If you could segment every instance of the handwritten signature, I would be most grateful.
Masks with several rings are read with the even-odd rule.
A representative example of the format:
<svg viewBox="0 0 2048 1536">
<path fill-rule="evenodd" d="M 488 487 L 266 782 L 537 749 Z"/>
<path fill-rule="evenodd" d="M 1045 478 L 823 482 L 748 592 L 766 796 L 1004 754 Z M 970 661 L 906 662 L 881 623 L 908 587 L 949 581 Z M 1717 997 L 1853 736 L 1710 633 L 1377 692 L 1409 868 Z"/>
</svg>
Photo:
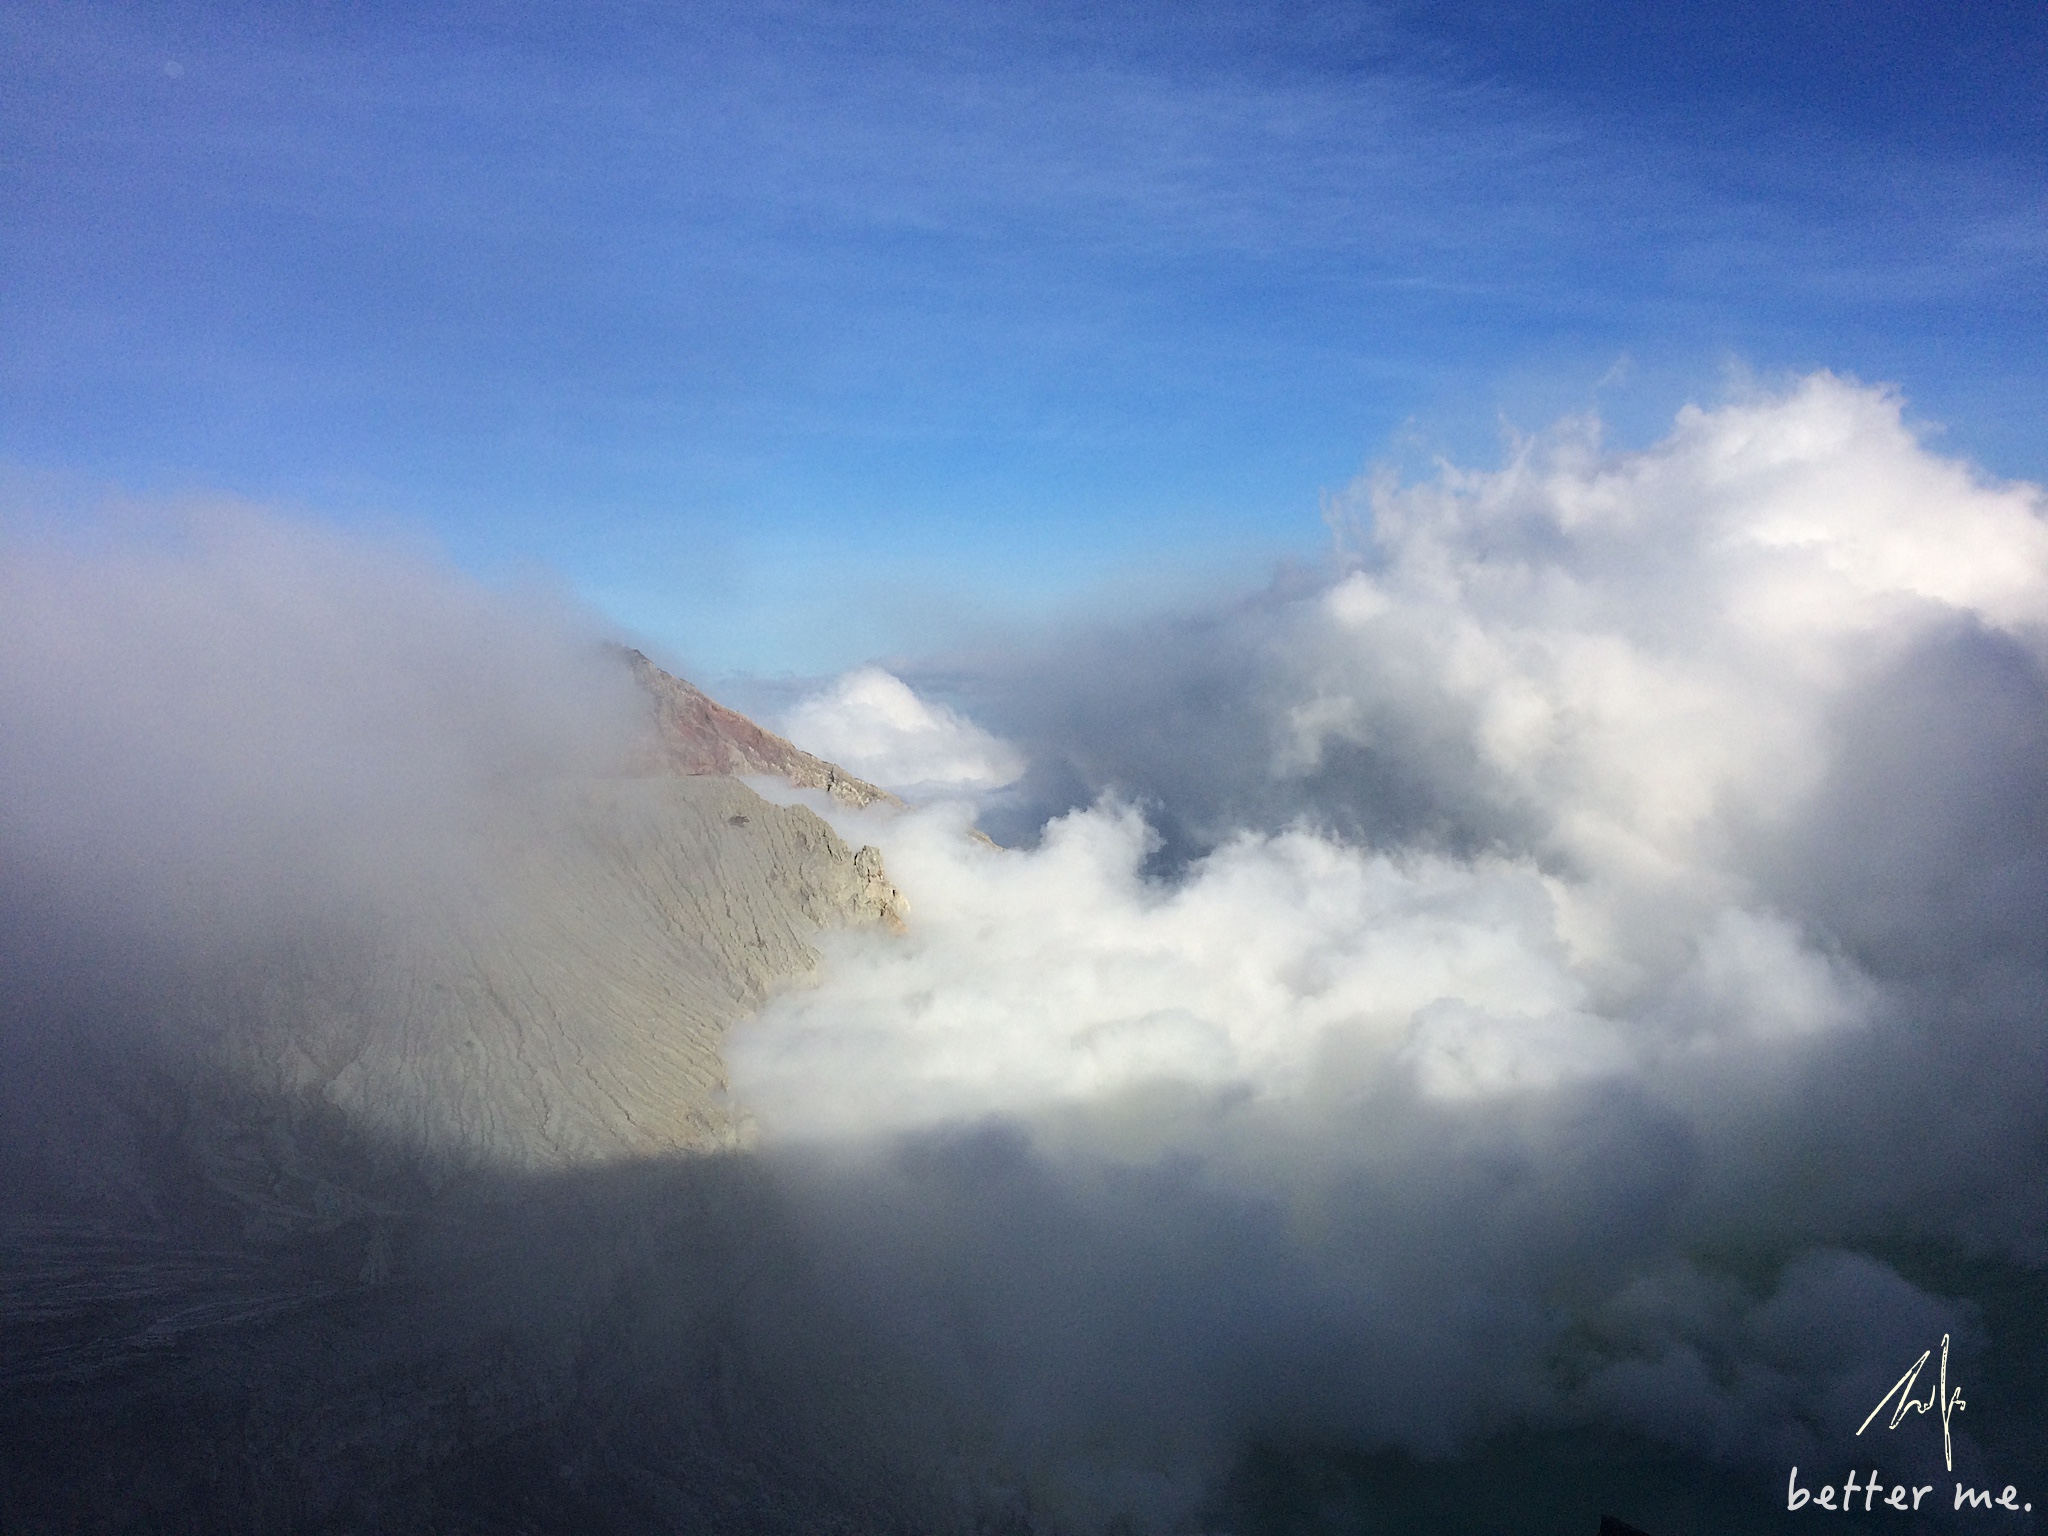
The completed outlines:
<svg viewBox="0 0 2048 1536">
<path fill-rule="evenodd" d="M 1927 1400 L 1921 1401 L 1914 1396 L 1914 1385 L 1919 1374 L 1932 1356 L 1933 1350 L 1925 1351 L 1913 1365 L 1884 1396 L 1856 1432 L 1859 1437 L 1895 1397 L 1897 1402 L 1887 1428 L 1896 1428 L 1908 1412 L 1926 1413 L 1938 1409 L 1942 1420 L 1945 1461 L 1948 1470 L 1953 1471 L 1953 1463 L 1949 1421 L 1953 1412 L 1967 1408 L 1959 1386 L 1951 1396 L 1948 1389 L 1947 1376 L 1950 1336 L 1944 1333 L 1940 1345 L 1941 1357 L 1938 1380 L 1931 1389 Z"/>
</svg>

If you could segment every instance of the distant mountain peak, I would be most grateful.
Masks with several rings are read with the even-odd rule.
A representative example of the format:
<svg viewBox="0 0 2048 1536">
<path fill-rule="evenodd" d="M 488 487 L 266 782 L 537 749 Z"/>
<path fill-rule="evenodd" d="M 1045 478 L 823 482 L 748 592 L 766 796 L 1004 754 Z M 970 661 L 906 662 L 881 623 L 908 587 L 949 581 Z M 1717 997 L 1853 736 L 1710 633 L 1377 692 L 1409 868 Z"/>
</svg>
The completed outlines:
<svg viewBox="0 0 2048 1536">
<path fill-rule="evenodd" d="M 640 685 L 653 701 L 656 758 L 661 771 L 680 776 L 769 774 L 780 777 L 797 787 L 822 790 L 841 803 L 857 808 L 878 803 L 901 807 L 903 803 L 897 796 L 801 749 L 713 699 L 692 684 L 663 670 L 637 649 L 620 648 Z"/>
</svg>

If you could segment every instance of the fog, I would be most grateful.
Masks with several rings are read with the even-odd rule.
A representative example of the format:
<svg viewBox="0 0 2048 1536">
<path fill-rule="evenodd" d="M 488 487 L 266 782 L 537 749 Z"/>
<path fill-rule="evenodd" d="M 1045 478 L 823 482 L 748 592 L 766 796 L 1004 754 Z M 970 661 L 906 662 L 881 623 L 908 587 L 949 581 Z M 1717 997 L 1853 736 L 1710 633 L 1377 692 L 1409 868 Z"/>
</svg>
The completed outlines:
<svg viewBox="0 0 2048 1536">
<path fill-rule="evenodd" d="M 0 577 L 0 800 L 8 885 L 7 1143 L 15 1332 L 65 1368 L 21 1370 L 10 1515 L 26 1529 L 187 1517 L 216 1528 L 910 1530 L 1584 1529 L 1603 1506 L 1658 1531 L 1775 1529 L 1789 1473 L 2023 1485 L 2043 1469 L 2043 1218 L 2048 502 L 1940 455 L 1889 392 L 1821 375 L 1681 416 L 1662 443 L 1611 452 L 1589 420 L 1510 442 L 1501 468 L 1365 480 L 1331 500 L 1332 554 L 1226 606 L 1086 625 L 931 669 L 859 670 L 800 703 L 781 722 L 799 745 L 918 795 L 906 814 L 811 802 L 851 847 L 880 846 L 909 920 L 812 931 L 822 962 L 803 985 L 760 984 L 724 1050 L 743 1136 L 667 1156 L 427 1157 L 357 1101 L 191 1059 L 214 1014 L 194 976 L 300 970 L 367 925 L 410 925 L 502 877 L 503 851 L 581 871 L 554 789 L 624 773 L 635 727 L 626 674 L 560 599 L 486 589 L 409 552 L 239 509 L 186 513 L 79 542 L 14 535 Z M 267 1228 L 195 1126 L 292 1124 L 305 1194 L 275 1193 Z M 92 1449 L 30 1425 L 126 1423 L 141 1403 L 184 1417 L 125 1493 L 84 1486 Z M 1947 1334 L 1963 1396 L 1949 1473 L 1936 1416 L 1855 1431 L 1903 1371 Z M 54 1285 L 100 1299 L 39 1314 L 27 1299 Z M 265 1028 L 313 1027 L 270 993 Z"/>
<path fill-rule="evenodd" d="M 53 870 L 70 896 L 107 903 L 113 920 L 176 929 L 295 921 L 302 910 L 403 886 L 436 861 L 494 792 L 615 768 L 631 727 L 631 693 L 564 602 L 543 591 L 500 595 L 441 570 L 423 552 L 333 533 L 246 506 L 199 504 L 152 511 L 114 510 L 73 538 L 12 528 L 0 572 L 0 705 L 9 727 L 0 755 L 8 858 Z"/>
</svg>

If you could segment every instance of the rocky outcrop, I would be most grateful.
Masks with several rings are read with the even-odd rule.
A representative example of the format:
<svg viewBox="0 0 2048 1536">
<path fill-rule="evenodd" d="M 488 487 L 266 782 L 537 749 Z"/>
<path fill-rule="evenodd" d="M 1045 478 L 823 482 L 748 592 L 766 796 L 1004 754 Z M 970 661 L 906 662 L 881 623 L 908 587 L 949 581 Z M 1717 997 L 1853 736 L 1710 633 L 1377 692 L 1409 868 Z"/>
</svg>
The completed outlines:
<svg viewBox="0 0 2048 1536">
<path fill-rule="evenodd" d="M 653 702 L 655 733 L 651 751 L 655 770 L 683 776 L 761 774 L 779 776 L 798 787 L 822 790 L 841 803 L 858 808 L 874 804 L 903 805 L 896 796 L 800 749 L 741 714 L 714 701 L 690 683 L 664 671 L 638 650 L 627 649 L 623 653 L 637 680 Z"/>
</svg>

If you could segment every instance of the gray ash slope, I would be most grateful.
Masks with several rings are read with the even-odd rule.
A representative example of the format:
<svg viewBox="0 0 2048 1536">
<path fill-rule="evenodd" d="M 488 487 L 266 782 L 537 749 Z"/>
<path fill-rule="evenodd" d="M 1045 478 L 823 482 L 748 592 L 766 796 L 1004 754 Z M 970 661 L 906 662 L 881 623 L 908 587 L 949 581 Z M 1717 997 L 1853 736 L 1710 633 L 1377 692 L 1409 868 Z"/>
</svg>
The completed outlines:
<svg viewBox="0 0 2048 1536">
<path fill-rule="evenodd" d="M 538 813 L 546 825 L 508 833 L 466 882 L 346 932 L 317 966 L 302 951 L 235 974 L 229 995 L 213 999 L 221 1046 L 241 1079 L 276 1094 L 314 1094 L 367 1132 L 429 1156 L 522 1167 L 575 1165 L 734 1145 L 739 1113 L 727 1095 L 721 1048 L 725 1028 L 815 966 L 814 940 L 824 929 L 893 922 L 899 904 L 873 848 L 852 851 L 809 809 L 772 805 L 733 778 L 624 779 L 564 789 Z"/>
</svg>

